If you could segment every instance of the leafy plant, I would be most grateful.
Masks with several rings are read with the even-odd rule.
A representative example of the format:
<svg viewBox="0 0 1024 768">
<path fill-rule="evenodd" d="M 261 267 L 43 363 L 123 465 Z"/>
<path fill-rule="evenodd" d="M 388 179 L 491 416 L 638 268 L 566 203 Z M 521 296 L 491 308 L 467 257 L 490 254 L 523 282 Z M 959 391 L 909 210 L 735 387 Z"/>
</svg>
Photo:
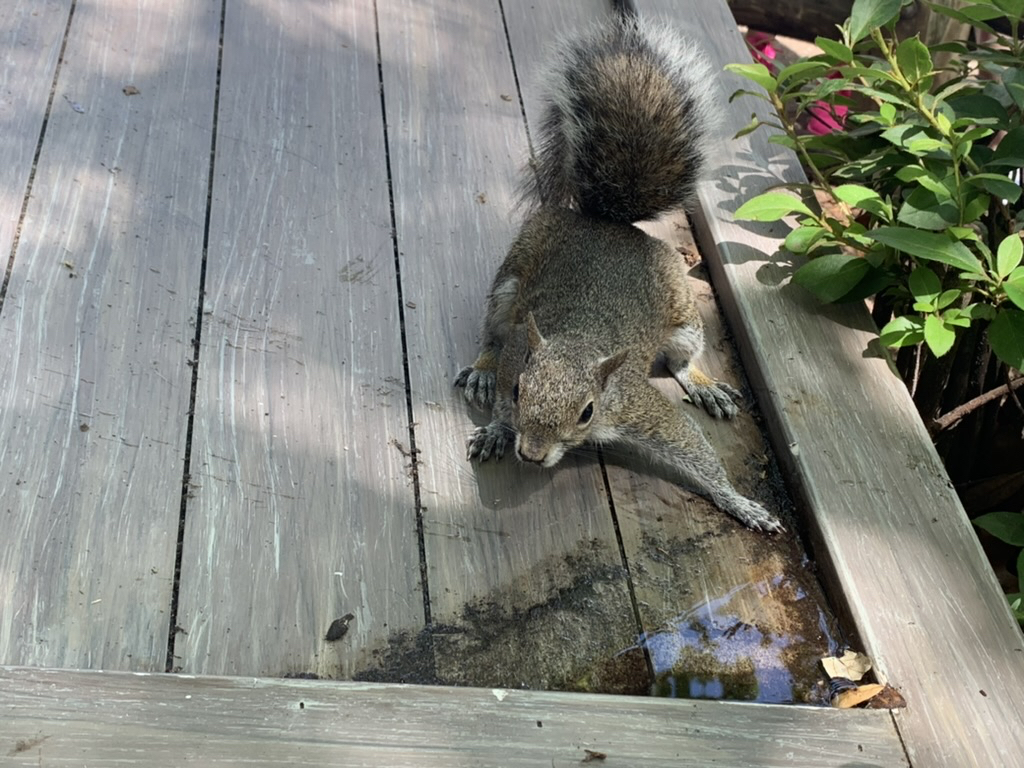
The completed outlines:
<svg viewBox="0 0 1024 768">
<path fill-rule="evenodd" d="M 1024 574 L 1024 512 L 992 512 L 978 517 L 973 521 L 975 525 L 991 534 L 996 538 L 1014 547 L 1022 548 L 1017 557 L 1018 589 L 1024 588 L 1024 583 L 1020 583 Z M 1011 609 L 1019 622 L 1024 624 L 1024 607 L 1022 603 L 1024 595 L 1019 591 L 1007 596 L 1010 603 Z"/>
<path fill-rule="evenodd" d="M 776 129 L 769 140 L 796 150 L 811 178 L 808 185 L 786 185 L 800 196 L 773 189 L 744 203 L 735 217 L 768 222 L 795 215 L 796 226 L 785 239 L 784 249 L 810 258 L 794 275 L 794 280 L 828 303 L 874 298 L 874 313 L 885 346 L 925 348 L 936 359 L 949 355 L 966 329 L 984 332 L 997 358 L 1009 368 L 1024 369 L 1024 290 L 1022 190 L 1015 174 L 1024 166 L 1024 46 L 1018 36 L 1024 10 L 1024 0 L 977 0 L 958 10 L 931 3 L 933 10 L 974 26 L 992 39 L 990 43 L 947 42 L 929 47 L 916 37 L 900 40 L 894 31 L 902 0 L 856 0 L 837 40 L 817 38 L 822 53 L 773 72 L 760 63 L 730 65 L 729 69 L 761 87 L 761 91 L 738 90 L 770 102 L 774 119 L 755 118 L 738 136 L 766 126 Z M 799 124 L 824 109 L 845 129 L 819 136 L 799 130 Z M 950 56 L 952 64 L 939 69 L 935 61 Z"/>
</svg>

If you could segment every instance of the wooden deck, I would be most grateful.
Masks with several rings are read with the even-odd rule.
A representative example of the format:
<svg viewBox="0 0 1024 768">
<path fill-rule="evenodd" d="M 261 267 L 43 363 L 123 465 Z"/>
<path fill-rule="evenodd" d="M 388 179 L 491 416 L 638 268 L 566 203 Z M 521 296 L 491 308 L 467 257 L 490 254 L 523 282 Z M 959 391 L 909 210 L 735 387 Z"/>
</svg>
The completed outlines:
<svg viewBox="0 0 1024 768">
<path fill-rule="evenodd" d="M 664 693 L 773 701 L 816 701 L 814 660 L 843 639 L 795 533 L 772 538 L 744 530 L 699 498 L 629 462 L 574 455 L 551 473 L 509 463 L 476 469 L 464 460 L 464 439 L 479 419 L 450 388 L 454 373 L 472 357 L 488 280 L 516 228 L 510 198 L 538 108 L 534 66 L 555 34 L 583 25 L 604 9 L 574 3 L 397 1 L 15 0 L 0 6 L 4 77 L 0 101 L 0 252 L 11 255 L 0 296 L 0 715 L 0 753 L 13 764 L 332 762 L 355 765 L 571 765 L 598 751 L 613 765 L 1013 765 L 1022 753 L 1020 639 L 905 394 L 880 359 L 864 358 L 865 321 L 777 289 L 783 267 L 769 264 L 779 232 L 733 226 L 727 212 L 794 165 L 759 137 L 721 147 L 720 175 L 702 191 L 701 243 L 746 365 L 732 354 L 709 286 L 693 273 L 712 338 L 709 372 L 755 392 L 771 431 L 765 436 L 754 404 L 735 424 L 702 422 L 740 488 L 785 515 L 791 531 L 808 530 L 835 603 L 910 706 L 890 713 L 543 692 Z M 706 43 L 720 65 L 746 55 L 724 4 L 709 0 L 698 16 L 650 3 Z M 797 514 L 785 496 L 766 440 L 772 440 L 800 503 Z M 656 229 L 693 257 L 682 218 Z M 326 640 L 332 622 L 350 614 L 343 638 Z M 753 107 L 741 101 L 729 119 L 743 125 Z M 382 685 L 395 682 L 477 686 L 473 689 Z M 961 647 L 966 626 L 978 632 L 973 654 Z"/>
</svg>

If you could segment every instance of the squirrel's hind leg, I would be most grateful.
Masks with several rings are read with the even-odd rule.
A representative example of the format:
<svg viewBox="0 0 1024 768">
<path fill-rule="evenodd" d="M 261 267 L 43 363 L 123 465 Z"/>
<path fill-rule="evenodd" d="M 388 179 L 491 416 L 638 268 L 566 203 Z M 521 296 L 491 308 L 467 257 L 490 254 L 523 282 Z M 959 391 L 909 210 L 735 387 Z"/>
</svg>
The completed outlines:
<svg viewBox="0 0 1024 768">
<path fill-rule="evenodd" d="M 690 400 L 716 418 L 733 418 L 738 411 L 737 403 L 742 401 L 742 394 L 731 386 L 723 382 L 716 382 L 694 366 L 693 362 L 703 350 L 704 342 L 703 332 L 699 324 L 675 328 L 662 350 L 665 356 L 668 369 L 683 388 Z"/>
</svg>

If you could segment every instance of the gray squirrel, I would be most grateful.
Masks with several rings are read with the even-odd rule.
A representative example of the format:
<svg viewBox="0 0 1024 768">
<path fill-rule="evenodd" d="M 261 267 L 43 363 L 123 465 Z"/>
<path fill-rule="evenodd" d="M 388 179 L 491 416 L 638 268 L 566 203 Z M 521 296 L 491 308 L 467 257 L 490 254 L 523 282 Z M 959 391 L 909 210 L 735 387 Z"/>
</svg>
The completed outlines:
<svg viewBox="0 0 1024 768">
<path fill-rule="evenodd" d="M 518 459 L 552 468 L 568 450 L 583 444 L 617 443 L 646 456 L 747 526 L 771 532 L 783 530 L 780 521 L 758 503 L 737 493 L 697 424 L 648 382 L 658 354 L 692 401 L 716 418 L 735 416 L 739 393 L 728 385 L 715 382 L 692 365 L 704 347 L 703 327 L 677 252 L 632 225 L 689 205 L 706 162 L 703 151 L 715 127 L 716 107 L 712 69 L 695 47 L 662 25 L 655 26 L 632 14 L 621 12 L 574 39 L 561 42 L 545 82 L 548 92 L 537 152 L 523 187 L 527 217 L 491 285 L 478 359 L 454 380 L 471 404 L 492 409 L 492 421 L 472 434 L 466 449 L 471 460 L 500 459 L 512 445 Z"/>
</svg>

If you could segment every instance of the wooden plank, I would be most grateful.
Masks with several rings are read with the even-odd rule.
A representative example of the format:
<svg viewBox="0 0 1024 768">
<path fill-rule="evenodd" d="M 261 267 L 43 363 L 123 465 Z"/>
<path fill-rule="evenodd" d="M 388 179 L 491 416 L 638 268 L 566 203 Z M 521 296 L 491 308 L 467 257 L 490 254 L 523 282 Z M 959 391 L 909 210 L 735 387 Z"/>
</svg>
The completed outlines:
<svg viewBox="0 0 1024 768">
<path fill-rule="evenodd" d="M 843 766 L 898 768 L 907 765 L 887 712 L 830 710 L 720 702 L 668 702 L 635 697 L 574 695 L 562 693 L 251 679 L 211 678 L 0 668 L 0 752 L 9 766 L 110 765 L 176 766 L 193 762 L 203 765 L 341 765 L 345 766 L 515 768 L 534 766 L 566 768 L 588 762 L 587 749 L 605 756 L 588 761 L 603 766 L 667 766 L 683 768 L 724 765 L 734 768 L 836 768 Z"/>
<path fill-rule="evenodd" d="M 157 1 L 78 3 L 0 324 L 0 507 L 5 533 L 0 544 L 0 660 L 28 664 L 149 670 L 164 669 L 181 495 L 181 474 L 191 382 L 189 361 L 198 294 L 216 63 L 217 10 L 207 2 L 188 0 L 170 12 Z M 133 84 L 140 92 L 129 97 L 121 89 Z"/>
<path fill-rule="evenodd" d="M 3 85 L 0 95 L 0 110 L 4 123 L 4 141 L 0 143 L 0 221 L 0 263 L 6 268 L 7 257 L 13 246 L 41 130 L 44 123 L 55 72 L 71 6 L 71 0 L 9 0 L 0 7 L 0 81 Z"/>
<path fill-rule="evenodd" d="M 226 15 L 208 270 L 192 456 L 193 500 L 188 509 L 181 579 L 177 664 L 188 672 L 349 677 L 366 668 L 391 632 L 422 629 L 424 615 L 413 490 L 401 445 L 409 440 L 372 6 L 357 0 L 341 0 L 298 7 L 268 0 L 230 5 Z M 336 643 L 324 639 L 332 621 L 352 613 L 348 633 Z"/>
<path fill-rule="evenodd" d="M 749 531 L 724 515 L 708 501 L 655 474 L 631 457 L 608 455 L 614 462 L 607 470 L 619 528 L 637 600 L 638 611 L 660 693 L 679 695 L 721 695 L 770 701 L 820 700 L 818 659 L 829 651 L 829 638 L 822 629 L 835 623 L 816 577 L 806 568 L 799 541 L 793 536 L 767 536 Z M 544 81 L 538 66 L 559 37 L 584 30 L 612 8 L 568 2 L 533 3 L 528 0 L 504 0 L 508 30 L 530 127 L 540 125 Z M 716 421 L 682 399 L 682 391 L 673 379 L 662 376 L 653 382 L 701 425 L 739 489 L 774 510 L 788 512 L 788 505 L 754 409 L 747 409 L 729 422 Z M 704 321 L 708 344 L 700 367 L 713 376 L 741 387 L 743 374 L 706 278 L 694 271 L 693 287 Z M 680 250 L 680 270 L 689 270 L 698 258 L 684 215 L 674 215 L 641 227 Z"/>
<path fill-rule="evenodd" d="M 634 643 L 636 626 L 599 467 L 592 457 L 568 457 L 555 471 L 543 471 L 508 460 L 475 467 L 465 460 L 465 442 L 475 423 L 483 424 L 488 415 L 471 411 L 451 384 L 457 371 L 477 357 L 476 337 L 490 281 L 513 236 L 512 193 L 528 149 L 499 2 L 455 6 L 450 3 L 385 0 L 378 5 L 402 282 L 406 301 L 406 322 L 432 620 L 449 630 L 434 634 L 439 680 L 456 683 L 609 688 L 595 679 L 595 665 Z M 631 668 L 643 689 L 648 683 L 644 660 Z"/>
<path fill-rule="evenodd" d="M 1024 749 L 1024 669 L 1019 662 L 1024 649 L 1019 630 L 910 399 L 879 350 L 870 319 L 861 307 L 824 307 L 793 285 L 783 285 L 790 274 L 789 261 L 773 259 L 786 227 L 732 222 L 730 214 L 745 200 L 781 179 L 802 180 L 796 158 L 757 132 L 739 141 L 723 141 L 714 164 L 720 174 L 700 189 L 704 242 L 716 243 L 721 260 L 710 259 L 714 279 L 780 455 L 805 500 L 817 557 L 824 562 L 834 595 L 841 597 L 881 675 L 904 693 L 908 708 L 896 711 L 896 721 L 913 764 L 923 766 L 1019 765 Z M 666 15 L 706 44 L 717 66 L 749 58 L 741 38 L 730 24 L 725 2 L 708 3 L 700 16 L 679 13 L 670 1 L 642 0 L 641 11 Z M 730 136 L 763 108 L 756 99 L 741 98 L 730 108 L 722 136 Z M 739 79 L 723 75 L 723 94 L 741 86 Z"/>
</svg>

